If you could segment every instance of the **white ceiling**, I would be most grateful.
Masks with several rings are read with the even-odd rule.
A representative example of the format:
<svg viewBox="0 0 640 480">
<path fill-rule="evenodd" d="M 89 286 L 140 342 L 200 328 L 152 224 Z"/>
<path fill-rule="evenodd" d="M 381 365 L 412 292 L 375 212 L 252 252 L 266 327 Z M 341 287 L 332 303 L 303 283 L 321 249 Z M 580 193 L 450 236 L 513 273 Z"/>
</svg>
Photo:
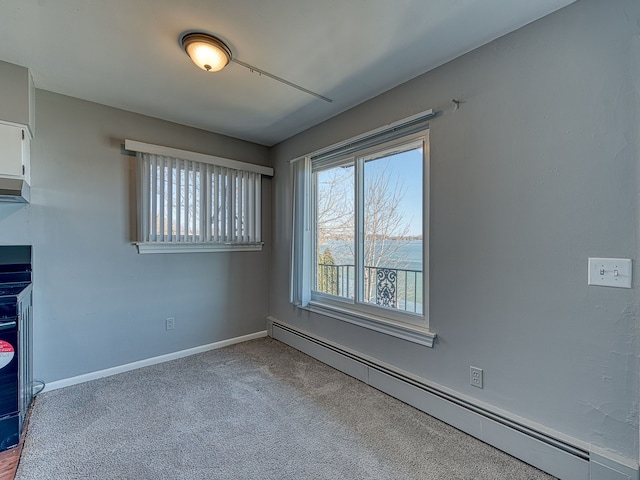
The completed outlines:
<svg viewBox="0 0 640 480">
<path fill-rule="evenodd" d="M 161 0 L 0 0 L 0 59 L 31 68 L 37 88 L 47 90 L 268 145 L 272 145 L 437 66 L 575 1 L 572 0 Z M 234 62 L 218 73 L 207 73 L 197 68 L 180 48 L 178 37 L 186 30 L 198 30 L 216 34 L 228 44 L 236 58 L 332 99 L 331 104 L 248 70 Z"/>
</svg>

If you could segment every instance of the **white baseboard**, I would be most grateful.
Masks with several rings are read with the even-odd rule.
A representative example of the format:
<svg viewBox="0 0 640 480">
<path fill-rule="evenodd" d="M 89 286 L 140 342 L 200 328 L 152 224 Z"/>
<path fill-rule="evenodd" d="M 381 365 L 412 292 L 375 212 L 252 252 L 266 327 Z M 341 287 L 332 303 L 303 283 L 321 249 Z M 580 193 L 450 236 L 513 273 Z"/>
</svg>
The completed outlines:
<svg viewBox="0 0 640 480">
<path fill-rule="evenodd" d="M 340 345 L 304 331 L 269 316 L 267 323 L 267 330 L 272 338 L 283 342 L 398 399 L 530 464 L 563 480 L 640 480 L 638 464 L 599 449 L 581 441 L 455 392 Z"/>
<path fill-rule="evenodd" d="M 208 351 L 267 336 L 267 330 L 208 344 L 167 354 L 154 357 L 122 365 L 56 381 L 46 384 L 43 392 L 49 391 L 81 383 L 141 368 Z"/>
</svg>

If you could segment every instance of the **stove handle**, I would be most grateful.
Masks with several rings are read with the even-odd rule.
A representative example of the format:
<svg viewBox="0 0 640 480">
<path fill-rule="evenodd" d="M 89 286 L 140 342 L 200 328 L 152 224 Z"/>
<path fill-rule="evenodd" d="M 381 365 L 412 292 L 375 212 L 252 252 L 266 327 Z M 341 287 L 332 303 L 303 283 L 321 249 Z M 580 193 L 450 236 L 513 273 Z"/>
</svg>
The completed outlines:
<svg viewBox="0 0 640 480">
<path fill-rule="evenodd" d="M 16 321 L 9 321 L 5 322 L 0 322 L 0 331 L 8 330 L 11 329 L 15 329 L 17 325 Z"/>
</svg>

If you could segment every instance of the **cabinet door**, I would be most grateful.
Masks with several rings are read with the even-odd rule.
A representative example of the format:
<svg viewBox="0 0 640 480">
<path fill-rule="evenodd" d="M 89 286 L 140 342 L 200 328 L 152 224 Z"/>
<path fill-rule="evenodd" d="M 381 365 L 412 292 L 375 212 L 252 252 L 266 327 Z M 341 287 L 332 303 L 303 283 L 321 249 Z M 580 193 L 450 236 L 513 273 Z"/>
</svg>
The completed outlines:
<svg viewBox="0 0 640 480">
<path fill-rule="evenodd" d="M 0 175 L 5 176 L 23 177 L 23 129 L 19 127 L 15 126 L 0 124 Z"/>
</svg>

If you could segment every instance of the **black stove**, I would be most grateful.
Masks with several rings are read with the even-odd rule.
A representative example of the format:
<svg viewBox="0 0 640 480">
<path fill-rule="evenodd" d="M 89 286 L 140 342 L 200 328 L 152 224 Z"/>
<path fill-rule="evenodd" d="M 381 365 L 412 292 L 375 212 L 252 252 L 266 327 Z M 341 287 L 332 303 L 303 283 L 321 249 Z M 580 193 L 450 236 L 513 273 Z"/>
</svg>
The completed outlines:
<svg viewBox="0 0 640 480">
<path fill-rule="evenodd" d="M 4 297 L 13 295 L 17 295 L 23 290 L 31 284 L 28 283 L 16 283 L 12 285 L 11 284 L 5 285 L 0 285 L 0 297 Z"/>
<path fill-rule="evenodd" d="M 32 382 L 32 355 L 31 351 L 32 303 L 31 265 L 22 263 L 12 263 L 10 264 L 0 264 L 0 451 L 16 446 L 19 441 L 29 407 L 33 397 Z"/>
<path fill-rule="evenodd" d="M 14 283 L 0 284 L 0 320 L 4 318 L 17 316 L 18 312 L 19 298 L 23 292 L 31 287 L 31 283 L 25 282 Z"/>
<path fill-rule="evenodd" d="M 3 284 L 5 285 L 0 284 L 0 297 L 11 296 L 15 296 L 19 294 L 23 290 L 31 284 L 29 283 L 16 283 L 14 284 Z"/>
</svg>

